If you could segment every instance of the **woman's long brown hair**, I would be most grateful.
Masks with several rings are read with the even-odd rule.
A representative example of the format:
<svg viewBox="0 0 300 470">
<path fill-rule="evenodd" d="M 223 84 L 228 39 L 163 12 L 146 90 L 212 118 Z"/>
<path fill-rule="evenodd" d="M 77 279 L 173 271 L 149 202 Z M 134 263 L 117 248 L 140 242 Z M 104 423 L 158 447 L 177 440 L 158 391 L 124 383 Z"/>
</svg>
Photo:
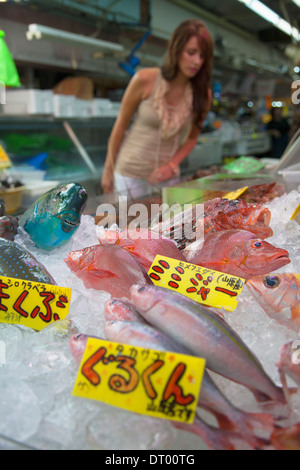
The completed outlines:
<svg viewBox="0 0 300 470">
<path fill-rule="evenodd" d="M 204 62 L 199 72 L 191 81 L 194 96 L 193 103 L 194 122 L 200 129 L 211 106 L 211 84 L 213 65 L 213 60 L 214 44 L 211 36 L 205 24 L 201 21 L 192 19 L 185 21 L 178 26 L 174 32 L 168 44 L 167 56 L 165 64 L 162 68 L 162 74 L 166 81 L 170 81 L 175 78 L 179 70 L 178 62 L 186 44 L 192 36 L 196 36 L 198 40 L 200 49 L 204 57 Z"/>
</svg>

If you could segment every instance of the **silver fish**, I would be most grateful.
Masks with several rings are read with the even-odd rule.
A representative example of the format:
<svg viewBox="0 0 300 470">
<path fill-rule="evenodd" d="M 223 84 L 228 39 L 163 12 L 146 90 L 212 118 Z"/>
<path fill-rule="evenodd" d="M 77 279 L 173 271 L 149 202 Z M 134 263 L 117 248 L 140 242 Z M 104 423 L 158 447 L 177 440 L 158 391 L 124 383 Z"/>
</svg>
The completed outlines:
<svg viewBox="0 0 300 470">
<path fill-rule="evenodd" d="M 206 359 L 207 368 L 234 381 L 247 387 L 252 391 L 257 401 L 271 401 L 287 404 L 282 390 L 274 384 L 263 368 L 259 361 L 241 339 L 227 323 L 212 312 L 202 310 L 200 305 L 179 294 L 154 286 L 132 286 L 131 291 L 131 296 L 134 303 L 141 314 L 146 320 L 164 333 L 170 336 L 198 356 Z"/>
<path fill-rule="evenodd" d="M 273 419 L 270 415 L 264 414 L 252 414 L 241 411 L 234 407 L 222 393 L 212 379 L 207 371 L 205 371 L 202 382 L 198 405 L 214 415 L 222 429 L 233 430 L 239 431 L 250 444 L 258 447 L 261 443 L 253 433 L 255 428 L 263 428 L 269 432 L 273 431 Z M 104 329 L 106 336 L 109 340 L 135 346 L 167 352 L 175 352 L 191 356 L 193 353 L 161 332 L 157 330 L 149 325 L 135 321 L 115 321 L 106 323 Z"/>
</svg>

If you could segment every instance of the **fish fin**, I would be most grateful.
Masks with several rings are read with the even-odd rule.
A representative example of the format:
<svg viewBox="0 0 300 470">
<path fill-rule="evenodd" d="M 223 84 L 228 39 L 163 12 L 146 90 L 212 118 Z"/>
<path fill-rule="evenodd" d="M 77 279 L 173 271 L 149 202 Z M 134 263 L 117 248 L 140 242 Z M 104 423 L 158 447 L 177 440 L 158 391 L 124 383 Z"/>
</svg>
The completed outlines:
<svg viewBox="0 0 300 470">
<path fill-rule="evenodd" d="M 299 324 L 300 322 L 300 306 L 298 305 L 294 305 L 291 307 L 292 319 L 293 320 Z"/>
<path fill-rule="evenodd" d="M 133 245 L 127 245 L 129 246 L 125 246 L 124 249 L 130 253 L 134 252 L 135 248 L 135 246 Z"/>
</svg>

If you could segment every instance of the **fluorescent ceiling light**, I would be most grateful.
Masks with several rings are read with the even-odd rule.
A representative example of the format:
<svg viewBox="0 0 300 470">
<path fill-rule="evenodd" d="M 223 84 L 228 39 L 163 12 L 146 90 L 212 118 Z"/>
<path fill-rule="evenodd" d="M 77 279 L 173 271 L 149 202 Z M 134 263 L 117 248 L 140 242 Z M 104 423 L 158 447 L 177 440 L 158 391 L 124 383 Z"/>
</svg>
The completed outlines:
<svg viewBox="0 0 300 470">
<path fill-rule="evenodd" d="M 298 41 L 300 40 L 300 33 L 298 29 L 282 18 L 275 12 L 259 0 L 238 0 L 260 16 L 264 19 L 272 24 L 282 31 L 284 32 Z M 292 0 L 299 6 L 300 6 L 300 0 Z"/>
<path fill-rule="evenodd" d="M 95 39 L 81 35 L 67 32 L 65 31 L 37 24 L 30 24 L 26 33 L 27 40 L 40 39 L 55 41 L 85 48 L 102 50 L 103 51 L 119 52 L 124 50 L 123 46 L 119 44 L 101 40 Z"/>
</svg>

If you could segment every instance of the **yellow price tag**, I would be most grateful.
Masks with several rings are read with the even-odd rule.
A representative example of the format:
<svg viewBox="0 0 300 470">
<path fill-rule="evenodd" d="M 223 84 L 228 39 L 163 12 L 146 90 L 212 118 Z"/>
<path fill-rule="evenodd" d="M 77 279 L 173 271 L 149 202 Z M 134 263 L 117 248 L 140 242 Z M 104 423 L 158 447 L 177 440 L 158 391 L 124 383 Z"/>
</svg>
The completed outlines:
<svg viewBox="0 0 300 470">
<path fill-rule="evenodd" d="M 69 312 L 71 297 L 71 289 L 57 286 L 10 278 L 0 277 L 0 323 L 22 325 L 37 331 L 40 331 L 52 323 L 66 318 Z"/>
<path fill-rule="evenodd" d="M 3 147 L 0 144 L 0 168 L 7 168 L 12 166 L 12 163 L 9 157 Z"/>
<path fill-rule="evenodd" d="M 205 368 L 205 359 L 169 352 L 156 351 L 130 345 L 126 345 L 89 337 L 73 391 L 74 396 L 100 401 L 124 409 L 140 414 L 165 419 L 189 423 L 193 423 L 195 416 L 200 389 Z"/>
<path fill-rule="evenodd" d="M 291 220 L 295 220 L 300 213 L 300 204 L 299 204 L 293 214 L 291 218 Z"/>
<path fill-rule="evenodd" d="M 196 265 L 157 255 L 148 273 L 149 276 L 154 284 L 177 292 L 188 297 L 197 302 L 211 307 L 222 308 L 229 311 L 235 310 L 238 304 L 237 298 L 242 291 L 245 284 L 245 280 L 234 276 L 216 271 Z"/>
<path fill-rule="evenodd" d="M 248 186 L 241 188 L 235 191 L 228 193 L 224 196 L 223 195 L 223 199 L 233 200 L 237 199 L 248 190 Z"/>
</svg>

